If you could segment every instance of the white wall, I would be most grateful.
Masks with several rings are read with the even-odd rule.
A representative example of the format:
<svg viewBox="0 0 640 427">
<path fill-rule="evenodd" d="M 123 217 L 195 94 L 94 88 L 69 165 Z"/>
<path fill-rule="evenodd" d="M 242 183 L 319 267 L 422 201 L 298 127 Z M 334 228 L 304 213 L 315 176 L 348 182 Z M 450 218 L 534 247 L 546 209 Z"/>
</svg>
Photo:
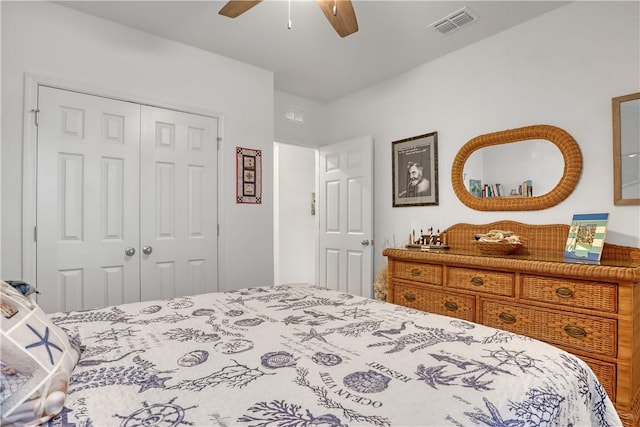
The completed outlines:
<svg viewBox="0 0 640 427">
<path fill-rule="evenodd" d="M 277 170 L 274 182 L 276 197 L 277 212 L 276 221 L 276 282 L 280 284 L 285 283 L 317 283 L 317 254 L 318 237 L 317 210 L 315 215 L 311 215 L 311 193 L 316 192 L 316 149 L 312 148 L 278 143 L 274 155 L 277 159 Z"/>
<path fill-rule="evenodd" d="M 220 285 L 221 290 L 247 286 L 272 284 L 273 278 L 273 212 L 272 197 L 273 105 L 273 76 L 271 72 L 118 25 L 50 3 L 42 2 L 1 2 L 2 16 L 2 254 L 3 279 L 18 279 L 24 277 L 21 270 L 22 142 L 23 111 L 32 107 L 24 105 L 23 98 L 25 72 L 87 87 L 94 87 L 105 93 L 167 106 L 178 106 L 222 113 L 223 147 L 221 153 L 221 173 L 222 191 L 219 201 L 223 207 L 221 214 Z M 235 204 L 235 145 L 263 150 L 263 201 L 261 205 Z"/>
<path fill-rule="evenodd" d="M 640 246 L 640 206 L 613 206 L 611 98 L 640 91 L 640 2 L 575 2 L 403 74 L 376 86 L 344 98 L 329 106 L 327 141 L 340 141 L 355 135 L 372 134 L 375 141 L 375 212 L 376 270 L 386 260 L 379 254 L 384 247 L 403 245 L 411 229 L 444 228 L 459 222 L 482 223 L 505 219 L 537 224 L 548 223 L 569 223 L 574 213 L 610 212 L 607 242 Z M 484 134 L 533 124 L 548 124 L 563 128 L 573 136 L 581 147 L 584 166 L 577 188 L 565 201 L 550 209 L 519 212 L 480 212 L 468 208 L 457 199 L 451 185 L 451 164 L 458 149 L 472 138 Z M 391 208 L 391 141 L 438 131 L 439 189 L 439 206 Z M 518 168 L 518 160 L 514 159 L 511 167 Z"/>
<path fill-rule="evenodd" d="M 327 106 L 319 103 L 276 90 L 274 93 L 274 135 L 275 141 L 297 145 L 312 146 L 326 145 L 325 132 L 330 125 L 327 121 Z M 304 122 L 291 121 L 285 118 L 285 110 L 292 108 L 303 113 Z"/>
</svg>

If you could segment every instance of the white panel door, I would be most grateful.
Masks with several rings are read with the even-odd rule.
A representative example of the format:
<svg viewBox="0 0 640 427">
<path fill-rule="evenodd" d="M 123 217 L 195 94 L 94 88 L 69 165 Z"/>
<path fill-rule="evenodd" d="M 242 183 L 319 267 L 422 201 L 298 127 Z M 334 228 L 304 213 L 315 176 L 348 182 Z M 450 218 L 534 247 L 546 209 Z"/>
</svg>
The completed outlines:
<svg viewBox="0 0 640 427">
<path fill-rule="evenodd" d="M 37 209 L 37 287 L 39 291 L 38 302 L 46 312 L 85 309 L 139 300 L 139 254 L 126 255 L 127 248 L 137 249 L 139 236 L 139 155 L 140 109 L 137 104 L 41 86 L 38 90 L 39 125 L 38 132 Z"/>
<path fill-rule="evenodd" d="M 146 106 L 142 106 L 141 177 L 141 292 L 143 300 L 155 299 L 217 291 L 217 119 L 203 116 Z"/>
<path fill-rule="evenodd" d="M 372 296 L 373 278 L 373 142 L 371 137 L 362 137 L 352 140 L 320 148 L 319 183 L 320 263 L 320 284 L 330 288 L 368 297 Z"/>
</svg>

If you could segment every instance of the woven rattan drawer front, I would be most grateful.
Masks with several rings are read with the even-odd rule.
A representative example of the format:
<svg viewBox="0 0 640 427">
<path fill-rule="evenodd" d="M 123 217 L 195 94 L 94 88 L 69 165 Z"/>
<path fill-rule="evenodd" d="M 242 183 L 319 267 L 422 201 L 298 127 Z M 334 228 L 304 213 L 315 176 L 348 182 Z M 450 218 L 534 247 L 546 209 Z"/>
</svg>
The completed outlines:
<svg viewBox="0 0 640 427">
<path fill-rule="evenodd" d="M 608 363 L 587 358 L 581 357 L 581 359 L 585 361 L 598 378 L 611 400 L 615 402 L 616 396 L 616 368 L 615 364 Z"/>
<path fill-rule="evenodd" d="M 486 270 L 465 268 L 452 267 L 447 269 L 447 287 L 456 288 L 489 293 L 507 296 L 514 296 L 514 273 L 506 273 Z"/>
<path fill-rule="evenodd" d="M 432 313 L 441 314 L 466 320 L 473 321 L 475 317 L 475 297 L 443 292 L 400 284 L 395 284 L 394 297 L 394 303 Z"/>
<path fill-rule="evenodd" d="M 431 284 L 442 285 L 442 265 L 405 262 L 399 261 L 394 263 L 393 277 Z"/>
<path fill-rule="evenodd" d="M 617 312 L 617 288 L 616 284 L 575 280 L 559 278 L 554 278 L 523 274 L 521 277 L 521 298 L 554 303 L 575 307 L 578 307 L 607 312 Z"/>
<path fill-rule="evenodd" d="M 514 332 L 544 341 L 607 356 L 616 356 L 617 320 L 578 315 L 551 310 L 535 309 L 519 305 L 513 305 L 485 299 L 481 299 L 481 316 L 480 323 L 490 326 Z"/>
</svg>

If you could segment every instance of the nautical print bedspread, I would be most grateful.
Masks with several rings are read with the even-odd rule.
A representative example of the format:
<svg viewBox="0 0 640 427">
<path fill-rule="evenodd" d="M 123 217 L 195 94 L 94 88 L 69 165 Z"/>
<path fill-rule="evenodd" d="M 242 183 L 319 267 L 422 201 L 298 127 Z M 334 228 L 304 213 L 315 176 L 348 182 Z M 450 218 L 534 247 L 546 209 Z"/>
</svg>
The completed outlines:
<svg viewBox="0 0 640 427">
<path fill-rule="evenodd" d="M 262 426 L 473 426 L 600 426 L 621 425 L 613 405 L 589 368 L 581 361 L 566 352 L 526 337 L 459 320 L 308 285 L 284 285 L 129 304 L 95 310 L 53 314 L 52 319 L 72 335 L 77 334 L 84 349 L 69 386 L 69 397 L 62 412 L 48 424 L 52 426 Z"/>
</svg>

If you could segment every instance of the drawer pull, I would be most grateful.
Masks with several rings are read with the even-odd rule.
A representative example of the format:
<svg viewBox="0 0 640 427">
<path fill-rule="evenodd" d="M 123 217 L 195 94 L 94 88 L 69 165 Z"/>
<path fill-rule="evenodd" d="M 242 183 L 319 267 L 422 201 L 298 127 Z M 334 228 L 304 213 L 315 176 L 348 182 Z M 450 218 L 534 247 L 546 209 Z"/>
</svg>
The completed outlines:
<svg viewBox="0 0 640 427">
<path fill-rule="evenodd" d="M 450 301 L 448 301 L 444 303 L 445 310 L 446 309 L 450 311 L 457 311 L 458 307 L 457 303 Z"/>
<path fill-rule="evenodd" d="M 516 322 L 516 318 L 514 315 L 507 313 L 503 312 L 499 314 L 499 317 L 504 323 L 511 324 Z"/>
<path fill-rule="evenodd" d="M 412 276 L 420 276 L 421 272 L 420 269 L 416 268 L 415 268 L 413 269 L 412 269 L 410 273 L 411 273 Z"/>
<path fill-rule="evenodd" d="M 562 298 L 569 298 L 573 297 L 573 292 L 571 289 L 564 287 L 556 289 L 555 294 Z"/>
<path fill-rule="evenodd" d="M 472 285 L 477 286 L 482 286 L 484 283 L 482 278 L 480 277 L 473 277 L 470 282 L 471 282 Z"/>
<path fill-rule="evenodd" d="M 570 336 L 574 338 L 581 338 L 586 337 L 587 333 L 586 332 L 583 328 L 576 326 L 568 325 L 563 328 L 566 333 Z"/>
<path fill-rule="evenodd" d="M 416 300 L 416 296 L 410 293 L 405 293 L 404 296 L 405 300 L 411 302 Z"/>
</svg>

